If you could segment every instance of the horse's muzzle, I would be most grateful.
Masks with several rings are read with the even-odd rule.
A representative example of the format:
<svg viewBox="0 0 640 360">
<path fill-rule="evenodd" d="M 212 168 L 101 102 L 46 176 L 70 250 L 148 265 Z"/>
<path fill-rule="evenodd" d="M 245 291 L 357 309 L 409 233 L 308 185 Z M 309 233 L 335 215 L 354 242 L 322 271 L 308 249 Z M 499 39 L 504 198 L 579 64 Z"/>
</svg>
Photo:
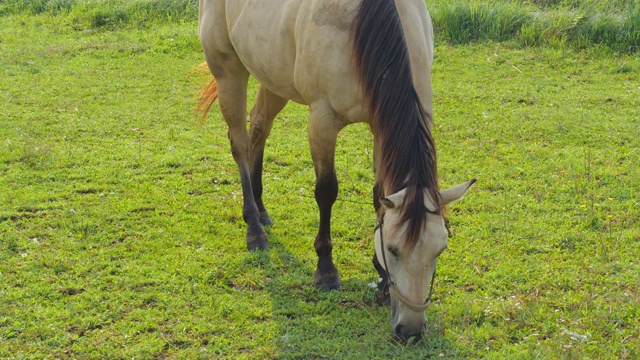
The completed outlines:
<svg viewBox="0 0 640 360">
<path fill-rule="evenodd" d="M 391 325 L 392 331 L 395 337 L 402 341 L 409 341 L 411 338 L 414 342 L 421 339 L 426 328 L 426 317 L 424 317 L 424 312 L 414 314 L 416 315 L 421 314 L 423 318 L 415 318 L 411 316 L 408 318 L 400 315 L 400 303 L 397 298 L 391 295 Z"/>
<path fill-rule="evenodd" d="M 408 327 L 401 324 L 397 324 L 393 329 L 393 332 L 396 337 L 403 341 L 408 341 L 408 340 L 413 338 L 413 341 L 417 341 L 421 340 L 424 329 L 422 329 L 416 332 L 409 329 Z"/>
</svg>

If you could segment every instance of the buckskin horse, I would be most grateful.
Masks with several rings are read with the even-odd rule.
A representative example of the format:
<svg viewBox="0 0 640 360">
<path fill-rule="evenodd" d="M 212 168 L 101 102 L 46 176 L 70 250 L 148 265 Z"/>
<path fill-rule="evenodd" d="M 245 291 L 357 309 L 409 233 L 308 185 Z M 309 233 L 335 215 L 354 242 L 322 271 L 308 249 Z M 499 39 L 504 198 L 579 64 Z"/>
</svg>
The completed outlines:
<svg viewBox="0 0 640 360">
<path fill-rule="evenodd" d="M 374 264 L 382 279 L 378 290 L 389 296 L 392 331 L 399 339 L 420 338 L 426 323 L 425 310 L 430 303 L 437 258 L 447 246 L 447 233 L 443 211 L 445 205 L 461 198 L 475 179 L 441 192 L 438 187 L 435 144 L 431 132 L 433 115 L 430 71 L 433 60 L 433 32 L 430 17 L 423 0 L 200 0 L 198 24 L 200 38 L 206 61 L 213 78 L 204 92 L 200 106 L 204 108 L 204 117 L 216 97 L 227 125 L 232 154 L 239 170 L 243 195 L 243 218 L 247 225 L 246 243 L 249 251 L 267 249 L 267 235 L 262 226 L 272 224 L 262 199 L 262 174 L 264 147 L 275 117 L 290 100 L 309 106 L 308 140 L 316 176 L 315 197 L 319 210 L 319 228 L 314 244 L 318 259 L 314 280 L 315 285 L 328 291 L 340 287 L 339 273 L 333 261 L 330 234 L 331 210 L 339 192 L 334 162 L 337 133 L 346 125 L 363 121 L 369 125 L 374 137 L 374 205 L 378 218 L 374 239 L 375 245 Z M 251 74 L 261 85 L 250 119 L 249 132 L 246 125 L 247 85 Z"/>
</svg>

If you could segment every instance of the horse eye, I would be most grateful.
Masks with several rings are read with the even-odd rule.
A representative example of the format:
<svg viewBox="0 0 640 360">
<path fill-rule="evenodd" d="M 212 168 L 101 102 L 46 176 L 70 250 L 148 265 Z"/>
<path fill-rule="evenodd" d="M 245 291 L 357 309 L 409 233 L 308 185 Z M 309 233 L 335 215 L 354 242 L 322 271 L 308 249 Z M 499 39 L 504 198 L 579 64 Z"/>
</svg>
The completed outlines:
<svg viewBox="0 0 640 360">
<path fill-rule="evenodd" d="M 396 248 L 390 246 L 388 247 L 387 248 L 387 249 L 393 256 L 398 257 L 398 252 Z"/>
</svg>

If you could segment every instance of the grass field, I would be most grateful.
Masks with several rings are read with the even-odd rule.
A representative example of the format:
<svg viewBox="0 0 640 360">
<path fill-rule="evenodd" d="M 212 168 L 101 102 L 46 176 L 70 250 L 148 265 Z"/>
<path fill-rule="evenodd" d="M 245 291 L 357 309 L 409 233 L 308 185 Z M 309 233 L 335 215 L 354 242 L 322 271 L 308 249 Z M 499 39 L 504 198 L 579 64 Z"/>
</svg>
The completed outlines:
<svg viewBox="0 0 640 360">
<path fill-rule="evenodd" d="M 523 46 L 548 46 L 561 47 L 570 46 L 575 49 L 591 48 L 594 44 L 617 52 L 634 53 L 640 50 L 640 0 L 634 0 L 502 0 L 489 3 L 475 0 L 434 0 L 426 2 L 431 12 L 438 40 L 454 44 L 493 41 L 498 42 L 513 41 Z M 159 21 L 166 22 L 194 21 L 197 17 L 197 0 L 4 0 L 0 5 L 0 16 L 4 14 L 42 14 L 65 15 L 70 25 L 76 30 L 91 29 L 112 29 L 124 27 L 147 27 Z"/>
<path fill-rule="evenodd" d="M 364 126 L 356 125 L 341 133 L 337 154 L 340 195 L 334 209 L 334 255 L 344 286 L 334 293 L 315 290 L 312 281 L 316 258 L 312 245 L 318 220 L 313 191 L 314 177 L 306 142 L 306 108 L 290 104 L 278 118 L 267 146 L 265 165 L 265 201 L 275 223 L 269 230 L 270 251 L 250 254 L 245 251 L 240 185 L 220 113 L 215 109 L 202 127 L 193 113 L 202 80 L 188 74 L 202 60 L 191 1 L 86 2 L 67 0 L 29 2 L 16 0 L 0 3 L 0 190 L 0 358 L 30 359 L 53 358 L 359 358 L 636 359 L 640 356 L 640 63 L 634 48 L 570 40 L 525 44 L 516 35 L 508 40 L 472 38 L 457 43 L 440 27 L 434 69 L 435 138 L 439 151 L 440 184 L 445 188 L 476 176 L 479 180 L 465 198 L 450 209 L 454 237 L 440 260 L 426 338 L 418 344 L 399 344 L 391 336 L 388 309 L 375 306 L 369 284 L 377 279 L 372 265 L 374 216 L 369 197 L 373 183 L 370 135 Z M 523 9 L 548 9 L 550 14 L 582 11 L 589 3 L 532 0 Z M 638 10 L 637 2 L 606 2 L 614 9 Z M 443 1 L 432 4 L 434 19 L 448 7 Z"/>
</svg>

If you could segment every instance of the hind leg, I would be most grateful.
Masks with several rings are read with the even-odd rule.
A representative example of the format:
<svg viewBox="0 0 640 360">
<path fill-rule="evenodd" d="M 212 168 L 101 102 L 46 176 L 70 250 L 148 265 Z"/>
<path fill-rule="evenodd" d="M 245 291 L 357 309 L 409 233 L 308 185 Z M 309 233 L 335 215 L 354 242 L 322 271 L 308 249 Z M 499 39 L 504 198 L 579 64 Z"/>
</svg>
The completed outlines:
<svg viewBox="0 0 640 360">
<path fill-rule="evenodd" d="M 246 123 L 247 94 L 248 72 L 238 57 L 230 40 L 225 20 L 226 16 L 226 1 L 200 1 L 199 8 L 198 28 L 200 40 L 207 63 L 217 82 L 218 98 L 221 112 L 228 126 L 228 135 L 234 160 L 238 168 L 242 187 L 243 199 L 243 218 L 247 225 L 246 244 L 249 251 L 267 248 L 267 236 L 259 221 L 259 212 L 254 198 L 252 186 L 249 160 L 251 145 Z"/>
<path fill-rule="evenodd" d="M 210 67 L 217 81 L 218 91 L 218 98 L 221 112 L 228 126 L 228 135 L 231 145 L 232 154 L 239 171 L 243 196 L 243 218 L 247 225 L 246 244 L 249 251 L 267 249 L 267 236 L 259 221 L 259 212 L 254 197 L 254 192 L 252 188 L 249 160 L 251 145 L 246 123 L 247 86 L 249 74 L 237 57 L 228 55 L 207 57 L 208 64 L 216 64 Z"/>
<path fill-rule="evenodd" d="M 250 138 L 251 144 L 250 163 L 251 183 L 254 197 L 259 213 L 259 220 L 262 225 L 271 225 L 272 221 L 268 215 L 262 199 L 263 188 L 262 183 L 263 157 L 266 140 L 272 128 L 274 119 L 287 103 L 287 99 L 281 98 L 265 88 L 261 87 L 258 94 L 255 105 L 251 112 L 250 119 Z"/>
</svg>

